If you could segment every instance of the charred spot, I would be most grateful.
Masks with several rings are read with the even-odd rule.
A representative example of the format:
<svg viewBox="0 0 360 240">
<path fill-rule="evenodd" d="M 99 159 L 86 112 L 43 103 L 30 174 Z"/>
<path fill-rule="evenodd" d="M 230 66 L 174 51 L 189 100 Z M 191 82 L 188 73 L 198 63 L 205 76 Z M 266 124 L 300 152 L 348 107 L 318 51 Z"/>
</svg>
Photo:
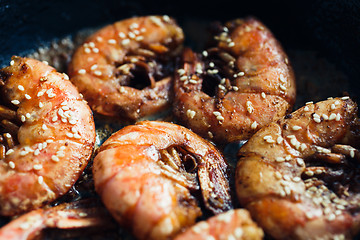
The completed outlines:
<svg viewBox="0 0 360 240">
<path fill-rule="evenodd" d="M 26 65 L 28 64 L 26 64 L 25 63 L 21 65 L 20 70 L 21 72 L 26 73 L 26 71 L 30 68 Z"/>
<path fill-rule="evenodd" d="M 0 86 L 3 86 L 9 77 L 10 78 L 12 75 L 13 74 L 6 71 L 0 70 Z"/>
<path fill-rule="evenodd" d="M 293 117 L 292 114 L 288 114 L 283 118 L 287 119 L 291 119 Z"/>
<path fill-rule="evenodd" d="M 286 130 L 289 128 L 288 124 L 286 123 L 284 124 L 283 125 L 283 129 Z"/>
</svg>

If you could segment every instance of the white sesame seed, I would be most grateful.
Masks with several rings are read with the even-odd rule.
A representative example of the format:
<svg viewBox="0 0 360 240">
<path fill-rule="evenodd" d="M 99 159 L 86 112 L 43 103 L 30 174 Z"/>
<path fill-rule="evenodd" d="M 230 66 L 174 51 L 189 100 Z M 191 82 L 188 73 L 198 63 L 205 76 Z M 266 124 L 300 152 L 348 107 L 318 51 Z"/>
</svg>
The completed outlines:
<svg viewBox="0 0 360 240">
<path fill-rule="evenodd" d="M 43 178 L 44 177 L 40 176 L 38 178 L 38 183 L 41 184 L 43 183 Z"/>
<path fill-rule="evenodd" d="M 240 72 L 236 74 L 239 76 L 244 76 L 246 74 L 244 72 Z"/>
<path fill-rule="evenodd" d="M 228 47 L 232 47 L 236 45 L 235 44 L 234 42 L 229 42 L 228 45 Z"/>
<path fill-rule="evenodd" d="M 300 126 L 294 125 L 292 128 L 292 130 L 297 131 L 303 128 Z"/>
<path fill-rule="evenodd" d="M 215 111 L 212 113 L 216 116 L 221 116 L 221 113 L 217 111 Z"/>
<path fill-rule="evenodd" d="M 335 110 L 336 106 L 335 104 L 331 104 L 331 110 Z"/>
<path fill-rule="evenodd" d="M 283 74 L 280 74 L 279 78 L 281 82 L 286 83 L 287 81 Z"/>
<path fill-rule="evenodd" d="M 304 103 L 307 105 L 313 104 L 313 101 L 309 101 L 309 102 Z"/>
<path fill-rule="evenodd" d="M 334 219 L 336 218 L 335 213 L 334 215 L 333 213 L 329 215 L 327 219 L 330 221 L 336 220 Z"/>
<path fill-rule="evenodd" d="M 236 86 L 234 86 L 231 88 L 235 91 L 238 91 L 240 89 Z"/>
<path fill-rule="evenodd" d="M 91 50 L 95 53 L 99 53 L 99 49 L 98 48 L 94 48 Z"/>
<path fill-rule="evenodd" d="M 94 74 L 97 76 L 101 76 L 102 74 L 102 72 L 98 70 L 94 71 Z"/>
<path fill-rule="evenodd" d="M 351 97 L 347 96 L 345 96 L 340 99 L 344 100 L 347 100 Z"/>
<path fill-rule="evenodd" d="M 213 133 L 210 131 L 208 131 L 208 136 L 211 138 L 213 138 Z"/>
<path fill-rule="evenodd" d="M 353 158 L 355 157 L 355 153 L 354 149 L 351 149 L 350 152 L 350 157 Z"/>
<path fill-rule="evenodd" d="M 339 99 L 338 101 L 337 99 L 334 103 L 335 106 L 339 105 L 340 103 Z"/>
<path fill-rule="evenodd" d="M 55 162 L 59 162 L 59 158 L 56 156 L 54 154 L 51 158 L 51 160 Z"/>
<path fill-rule="evenodd" d="M 266 95 L 263 91 L 261 94 L 261 97 L 265 99 L 266 97 Z"/>
<path fill-rule="evenodd" d="M 85 74 L 86 72 L 86 70 L 85 69 L 82 69 L 78 70 L 78 73 L 81 74 Z"/>
<path fill-rule="evenodd" d="M 52 119 L 53 122 L 56 122 L 58 119 L 57 115 L 56 117 L 55 115 Z"/>
<path fill-rule="evenodd" d="M 61 107 L 64 111 L 65 111 L 69 110 L 69 107 L 65 105 Z"/>
<path fill-rule="evenodd" d="M 44 167 L 40 164 L 37 164 L 33 166 L 34 171 L 35 170 L 39 170 L 43 168 Z"/>
<path fill-rule="evenodd" d="M 125 38 L 126 37 L 125 33 L 121 32 L 117 35 L 121 38 Z"/>
<path fill-rule="evenodd" d="M 341 116 L 338 112 L 335 119 L 335 121 L 340 121 L 341 120 Z"/>
<path fill-rule="evenodd" d="M 258 125 L 256 121 L 254 121 L 251 125 L 251 129 L 256 129 Z"/>
<path fill-rule="evenodd" d="M 9 155 L 13 153 L 15 151 L 13 149 L 9 149 L 8 151 L 7 149 L 6 155 Z"/>
<path fill-rule="evenodd" d="M 96 39 L 98 42 L 102 42 L 103 40 L 103 38 L 99 36 L 97 36 Z"/>
<path fill-rule="evenodd" d="M 210 62 L 209 65 L 212 69 L 215 65 L 213 62 Z"/>
<path fill-rule="evenodd" d="M 281 90 L 286 91 L 287 90 L 286 86 L 280 84 L 279 86 Z"/>
<path fill-rule="evenodd" d="M 336 119 L 337 115 L 338 114 L 332 113 L 331 113 L 329 117 L 329 120 L 333 120 Z"/>
<path fill-rule="evenodd" d="M 304 109 L 304 111 L 309 111 L 309 110 L 308 106 L 305 106 Z"/>
<path fill-rule="evenodd" d="M 14 65 L 15 61 L 14 63 L 14 60 L 11 60 L 10 63 L 11 66 Z"/>
<path fill-rule="evenodd" d="M 196 112 L 190 109 L 188 109 L 186 113 L 189 118 L 192 119 L 193 119 L 196 114 Z"/>
<path fill-rule="evenodd" d="M 218 121 L 224 121 L 224 117 L 220 115 L 216 117 Z"/>
<path fill-rule="evenodd" d="M 42 128 L 43 130 L 47 130 L 48 129 L 46 125 L 44 124 L 43 123 Z"/>
<path fill-rule="evenodd" d="M 21 115 L 20 120 L 21 118 L 21 122 L 25 122 L 26 121 L 26 117 L 23 115 Z"/>
<path fill-rule="evenodd" d="M 25 90 L 23 86 L 22 85 L 18 85 L 18 89 L 21 91 L 24 91 Z"/>
<path fill-rule="evenodd" d="M 37 97 L 39 97 L 43 95 L 45 92 L 45 90 L 46 89 L 42 90 L 37 93 Z"/>
<path fill-rule="evenodd" d="M 299 177 L 294 177 L 292 180 L 295 182 L 300 182 L 301 180 L 301 178 Z"/>
<path fill-rule="evenodd" d="M 177 71 L 179 75 L 184 75 L 186 71 L 183 69 L 178 69 Z"/>
<path fill-rule="evenodd" d="M 20 103 L 20 101 L 16 100 L 12 100 L 11 103 L 15 105 L 21 104 Z"/>
<path fill-rule="evenodd" d="M 9 163 L 8 163 L 10 168 L 13 169 L 15 168 L 15 163 L 13 161 L 9 161 Z"/>
<path fill-rule="evenodd" d="M 188 76 L 185 75 L 180 77 L 180 81 L 184 81 L 188 79 Z"/>
<path fill-rule="evenodd" d="M 282 157 L 276 157 L 275 160 L 277 162 L 283 162 L 286 160 Z"/>
<path fill-rule="evenodd" d="M 282 174 L 280 172 L 276 171 L 275 174 L 275 178 L 279 180 L 282 179 Z"/>
<path fill-rule="evenodd" d="M 39 108 L 42 108 L 44 105 L 42 102 L 39 102 Z"/>
<path fill-rule="evenodd" d="M 316 123 L 320 123 L 321 121 L 321 119 L 319 118 L 315 118 L 313 119 Z"/>
<path fill-rule="evenodd" d="M 30 113 L 26 113 L 25 116 L 26 118 L 30 118 L 31 117 Z"/>
<path fill-rule="evenodd" d="M 90 53 L 91 51 L 91 49 L 87 47 L 85 47 L 84 50 L 85 53 Z"/>
<path fill-rule="evenodd" d="M 130 39 L 123 39 L 121 42 L 122 45 L 128 45 L 130 43 Z"/>
<path fill-rule="evenodd" d="M 78 133 L 74 133 L 73 137 L 76 139 L 80 139 L 81 137 Z"/>
<path fill-rule="evenodd" d="M 27 94 L 25 94 L 25 98 L 29 100 L 31 99 L 31 96 Z"/>
<path fill-rule="evenodd" d="M 95 65 L 92 65 L 90 69 L 93 70 L 97 69 L 98 65 L 97 64 L 93 64 Z"/>
<path fill-rule="evenodd" d="M 220 84 L 219 83 L 218 88 L 219 88 L 224 91 L 227 89 L 222 85 Z"/>
<path fill-rule="evenodd" d="M 283 139 L 280 135 L 279 138 L 278 136 L 276 140 L 277 144 L 281 144 L 283 141 Z"/>
<path fill-rule="evenodd" d="M 73 133 L 68 132 L 67 134 L 66 132 L 66 136 L 70 138 L 73 138 Z"/>
<path fill-rule="evenodd" d="M 202 54 L 205 58 L 206 57 L 208 56 L 208 52 L 207 51 L 203 51 Z"/>
<path fill-rule="evenodd" d="M 67 119 L 65 118 L 61 118 L 61 121 L 64 123 L 68 122 L 67 121 Z"/>
<path fill-rule="evenodd" d="M 35 157 L 36 156 L 40 154 L 40 150 L 38 149 L 37 148 L 34 152 Z"/>
<path fill-rule="evenodd" d="M 193 84 L 197 84 L 199 82 L 195 81 L 197 80 L 191 79 L 188 81 Z"/>
<path fill-rule="evenodd" d="M 300 145 L 301 151 L 304 151 L 307 147 L 308 146 L 304 143 L 301 143 L 301 147 Z"/>
<path fill-rule="evenodd" d="M 116 44 L 116 40 L 114 39 L 109 39 L 108 42 L 110 44 Z"/>
<path fill-rule="evenodd" d="M 291 138 L 290 143 L 294 146 L 296 147 L 298 142 L 296 138 Z"/>
</svg>

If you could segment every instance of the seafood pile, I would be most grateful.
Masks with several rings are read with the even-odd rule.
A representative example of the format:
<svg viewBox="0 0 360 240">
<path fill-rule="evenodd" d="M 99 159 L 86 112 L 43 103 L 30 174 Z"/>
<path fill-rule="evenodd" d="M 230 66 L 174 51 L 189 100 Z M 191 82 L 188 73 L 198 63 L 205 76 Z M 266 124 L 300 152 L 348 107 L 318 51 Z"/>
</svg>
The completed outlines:
<svg viewBox="0 0 360 240">
<path fill-rule="evenodd" d="M 65 239 L 70 231 L 78 238 L 84 234 L 83 228 L 100 233 L 104 238 L 157 239 L 353 239 L 360 231 L 360 125 L 356 103 L 347 96 L 331 97 L 318 103 L 308 102 L 293 112 L 296 96 L 296 78 L 291 61 L 279 42 L 267 27 L 254 17 L 232 20 L 224 24 L 216 23 L 211 29 L 210 39 L 200 53 L 184 45 L 185 34 L 174 18 L 165 15 L 135 17 L 119 21 L 92 32 L 66 59 L 67 73 L 56 72 L 51 62 L 41 61 L 43 56 L 13 57 L 9 66 L 0 70 L 0 214 L 11 220 L 0 229 L 0 239 L 23 239 L 56 238 L 51 232 L 60 231 Z M 242 146 L 237 149 L 236 164 L 232 165 L 224 152 L 227 145 L 242 142 Z M 110 231 L 116 235 L 110 236 L 104 233 Z M 81 187 L 86 194 L 79 194 Z"/>
</svg>

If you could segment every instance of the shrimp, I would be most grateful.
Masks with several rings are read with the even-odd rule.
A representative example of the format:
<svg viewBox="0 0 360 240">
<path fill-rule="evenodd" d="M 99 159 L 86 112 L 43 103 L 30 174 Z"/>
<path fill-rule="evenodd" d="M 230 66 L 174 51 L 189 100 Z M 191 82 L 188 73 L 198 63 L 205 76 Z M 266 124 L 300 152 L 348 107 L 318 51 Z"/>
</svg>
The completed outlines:
<svg viewBox="0 0 360 240">
<path fill-rule="evenodd" d="M 359 163 L 360 157 L 358 149 L 360 141 L 359 128 L 360 124 L 357 115 L 357 105 L 348 97 L 330 99 L 314 104 L 310 102 L 305 106 L 277 121 L 269 124 L 257 132 L 238 152 L 239 160 L 236 168 L 235 183 L 237 195 L 241 204 L 250 211 L 253 218 L 266 232 L 276 239 L 351 239 L 360 229 L 360 174 Z"/>
<path fill-rule="evenodd" d="M 201 239 L 207 240 L 212 239 L 219 239 L 248 240 L 263 239 L 264 233 L 262 229 L 258 227 L 256 223 L 252 220 L 248 211 L 244 209 L 234 209 L 226 212 L 212 217 L 205 221 L 201 221 L 194 225 L 175 237 L 174 240 Z"/>
<path fill-rule="evenodd" d="M 108 228 L 115 227 L 115 224 L 109 214 L 104 207 L 101 208 L 97 200 L 91 199 L 87 199 L 69 203 L 64 203 L 54 207 L 43 209 L 39 209 L 33 210 L 13 220 L 1 228 L 0 229 L 0 239 L 14 240 L 18 239 L 23 240 L 39 239 L 37 238 L 44 229 L 52 228 L 65 229 L 76 229 L 101 227 L 102 228 Z"/>
<path fill-rule="evenodd" d="M 116 220 L 123 226 L 128 228 L 139 239 L 166 239 L 173 236 L 184 228 L 193 225 L 202 212 L 194 195 L 202 196 L 202 201 L 206 209 L 217 214 L 232 208 L 231 198 L 227 176 L 227 165 L 220 153 L 214 146 L 191 131 L 179 125 L 158 121 L 145 121 L 123 128 L 110 137 L 101 147 L 94 160 L 93 167 L 93 173 L 95 189 L 101 197 L 104 204 Z"/>
<path fill-rule="evenodd" d="M 123 20 L 107 26 L 90 36 L 85 43 L 76 50 L 69 65 L 69 75 L 72 81 L 84 96 L 93 110 L 99 114 L 133 121 L 166 109 L 170 107 L 172 97 L 171 90 L 174 67 L 174 58 L 180 54 L 184 37 L 182 29 L 176 25 L 175 20 L 166 16 L 156 16 L 136 17 Z"/>
<path fill-rule="evenodd" d="M 230 142 L 240 140 L 246 140 L 259 129 L 263 126 L 282 117 L 293 106 L 296 91 L 294 74 L 287 56 L 270 31 L 260 22 L 252 17 L 244 20 L 239 19 L 226 23 L 219 34 L 215 36 L 218 44 L 204 51 L 201 56 L 188 49 L 184 50 L 182 60 L 175 76 L 174 89 L 175 89 L 174 112 L 180 123 L 188 127 L 203 137 L 210 139 L 218 143 Z"/>
<path fill-rule="evenodd" d="M 91 110 L 65 74 L 58 73 L 55 69 L 40 61 L 28 58 L 13 57 L 10 66 L 0 69 L 1 100 L 0 115 L 1 123 L 0 132 L 2 136 L 0 144 L 1 151 L 0 158 L 0 215 L 10 216 L 25 212 L 42 206 L 54 200 L 67 192 L 76 181 L 86 166 L 94 148 L 95 138 L 95 128 Z"/>
</svg>

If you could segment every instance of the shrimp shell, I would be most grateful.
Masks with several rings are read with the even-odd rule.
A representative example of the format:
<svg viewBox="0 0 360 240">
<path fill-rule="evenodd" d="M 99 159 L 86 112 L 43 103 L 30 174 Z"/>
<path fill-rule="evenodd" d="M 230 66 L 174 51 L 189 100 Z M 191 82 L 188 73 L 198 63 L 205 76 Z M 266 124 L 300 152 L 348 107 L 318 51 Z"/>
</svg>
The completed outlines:
<svg viewBox="0 0 360 240">
<path fill-rule="evenodd" d="M 287 56 L 279 43 L 268 29 L 259 21 L 253 18 L 239 19 L 227 23 L 220 34 L 215 36 L 217 44 L 203 52 L 202 57 L 186 48 L 175 78 L 174 89 L 175 93 L 174 106 L 174 113 L 180 122 L 202 136 L 218 143 L 230 142 L 238 140 L 246 140 L 263 126 L 284 116 L 291 108 L 295 100 L 296 91 L 294 74 Z"/>
<path fill-rule="evenodd" d="M 103 115 L 129 120 L 136 120 L 142 117 L 150 115 L 169 107 L 172 97 L 171 92 L 174 56 L 179 55 L 184 38 L 182 29 L 176 25 L 175 20 L 167 16 L 146 16 L 144 17 L 135 17 L 116 22 L 101 29 L 88 38 L 85 43 L 76 50 L 69 65 L 69 75 L 72 81 L 87 100 L 94 111 Z M 148 82 L 147 87 L 141 86 Z"/>
<path fill-rule="evenodd" d="M 27 58 L 13 57 L 11 66 L 1 69 L 0 75 L 4 84 L 1 88 L 5 100 L 15 104 L 17 118 L 20 125 L 17 134 L 16 144 L 7 149 L 5 157 L 0 160 L 0 214 L 10 216 L 41 207 L 66 193 L 76 181 L 86 166 L 92 153 L 95 141 L 95 128 L 91 110 L 65 75 L 58 72 L 46 64 L 36 60 Z"/>
<path fill-rule="evenodd" d="M 170 123 L 155 121 L 146 121 L 133 125 L 127 126 L 110 137 L 101 147 L 99 152 L 95 158 L 93 168 L 95 188 L 107 208 L 121 225 L 129 228 L 138 239 L 166 239 L 176 234 L 182 229 L 195 223 L 196 218 L 202 214 L 195 198 L 191 192 L 200 190 L 206 208 L 216 214 L 231 209 L 232 205 L 226 171 L 227 165 L 218 150 L 211 144 L 184 127 Z M 186 169 L 185 164 L 190 162 L 196 166 Z M 167 157 L 170 153 L 174 157 Z"/>
<path fill-rule="evenodd" d="M 276 122 L 272 122 L 257 132 L 238 152 L 239 160 L 236 169 L 236 190 L 239 201 L 251 214 L 264 231 L 276 239 L 350 239 L 359 232 L 360 220 L 360 198 L 359 183 L 358 150 L 350 146 L 346 148 L 350 150 L 349 156 L 342 156 L 339 152 L 346 153 L 345 148 L 336 144 L 351 144 L 359 147 L 359 122 L 357 116 L 357 106 L 351 99 L 345 97 L 331 99 L 314 104 L 310 103 Z M 337 155 L 339 160 L 335 161 Z M 335 150 L 332 146 L 336 146 Z"/>
<path fill-rule="evenodd" d="M 256 223 L 252 221 L 252 220 L 248 211 L 244 209 L 234 209 L 226 212 L 212 217 L 204 221 L 200 221 L 194 225 L 175 237 L 174 240 L 182 240 L 193 239 L 197 240 L 222 239 L 245 240 L 256 240 L 263 239 L 264 233 L 262 229 L 258 227 Z"/>
</svg>

